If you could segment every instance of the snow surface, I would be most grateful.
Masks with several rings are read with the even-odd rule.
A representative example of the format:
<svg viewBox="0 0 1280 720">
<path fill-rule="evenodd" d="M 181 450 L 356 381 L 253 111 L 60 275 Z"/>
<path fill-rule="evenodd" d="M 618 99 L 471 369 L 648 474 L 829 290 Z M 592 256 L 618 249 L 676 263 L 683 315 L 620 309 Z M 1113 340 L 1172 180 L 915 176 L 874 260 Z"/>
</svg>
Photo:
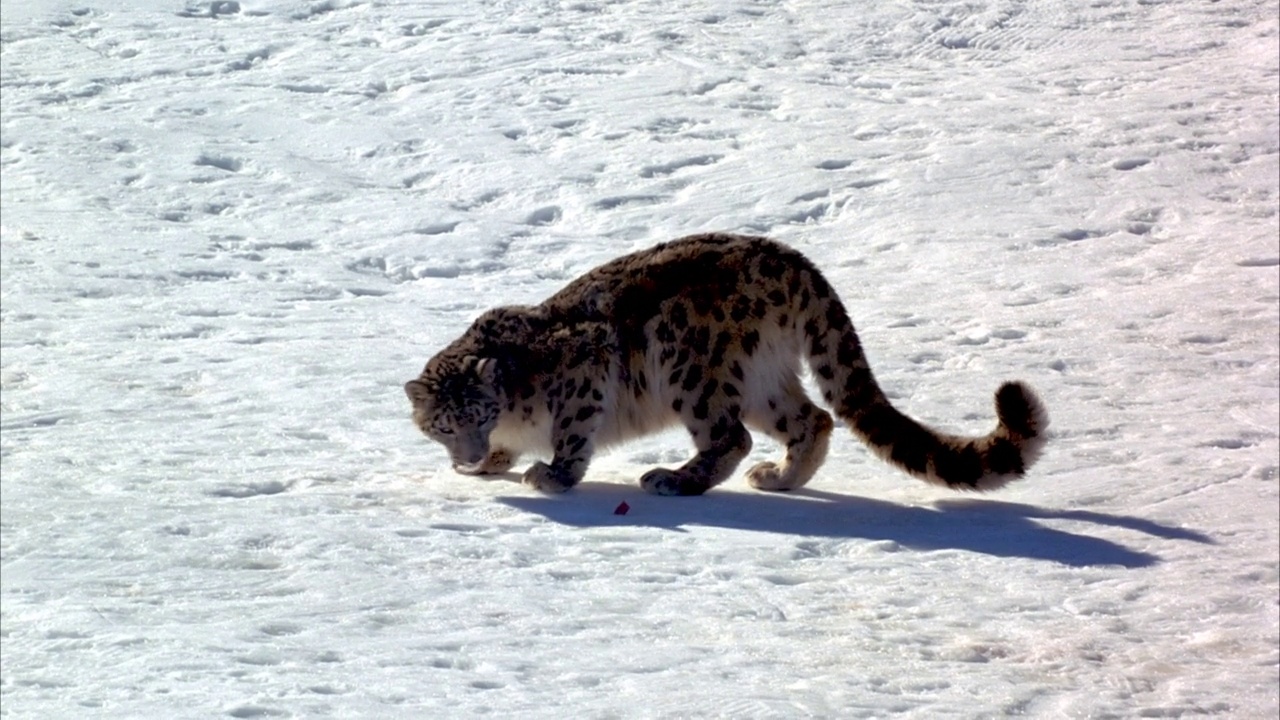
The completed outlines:
<svg viewBox="0 0 1280 720">
<path fill-rule="evenodd" d="M 637 0 L 416 2 L 408 0 L 2 0 L 2 55 L 2 646 L 0 715 L 16 718 L 497 717 L 543 718 L 806 717 L 1276 717 L 1280 709 L 1280 84 L 1280 10 L 1274 0 L 834 0 Z M 954 431 L 986 431 L 998 382 L 1021 377 L 1041 391 L 1055 423 L 1046 456 L 1025 481 L 989 497 L 959 496 L 905 478 L 841 432 L 811 489 L 787 496 L 752 493 L 739 478 L 701 499 L 646 497 L 634 481 L 649 466 L 683 461 L 690 444 L 678 433 L 642 440 L 598 459 L 580 490 L 541 498 L 511 480 L 461 478 L 412 426 L 401 385 L 487 306 L 537 301 L 603 259 L 703 229 L 768 233 L 809 253 L 843 294 L 880 381 L 908 413 Z M 777 451 L 761 439 L 746 466 Z"/>
</svg>

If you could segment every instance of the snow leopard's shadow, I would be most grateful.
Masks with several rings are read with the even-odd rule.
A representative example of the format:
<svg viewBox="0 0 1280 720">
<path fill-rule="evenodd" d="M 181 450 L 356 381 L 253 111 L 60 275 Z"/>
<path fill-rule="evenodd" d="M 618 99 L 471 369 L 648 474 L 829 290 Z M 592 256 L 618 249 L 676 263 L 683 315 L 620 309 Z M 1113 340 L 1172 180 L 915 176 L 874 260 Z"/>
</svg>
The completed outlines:
<svg viewBox="0 0 1280 720">
<path fill-rule="evenodd" d="M 1056 510 L 989 499 L 946 499 L 929 506 L 902 505 L 882 500 L 807 489 L 792 493 L 774 494 L 719 489 L 698 498 L 650 497 L 632 486 L 587 482 L 565 495 L 552 497 L 525 495 L 498 498 L 504 504 L 569 526 L 648 526 L 679 530 L 693 526 L 720 527 L 807 537 L 891 541 L 906 549 L 922 551 L 956 549 L 1002 557 L 1016 557 L 1057 562 L 1075 567 L 1109 565 L 1131 568 L 1149 567 L 1161 562 L 1161 557 L 1088 534 L 1096 525 L 1118 528 L 1164 539 L 1212 544 L 1212 539 L 1202 533 L 1137 517 L 1076 510 Z M 629 505 L 625 514 L 614 514 L 624 500 Z"/>
</svg>

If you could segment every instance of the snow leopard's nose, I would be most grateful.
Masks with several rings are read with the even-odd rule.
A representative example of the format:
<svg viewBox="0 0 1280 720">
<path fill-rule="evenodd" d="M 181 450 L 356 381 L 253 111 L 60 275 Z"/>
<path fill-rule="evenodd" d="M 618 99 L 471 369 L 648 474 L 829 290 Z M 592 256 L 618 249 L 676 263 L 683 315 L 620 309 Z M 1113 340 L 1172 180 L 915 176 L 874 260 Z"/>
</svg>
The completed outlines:
<svg viewBox="0 0 1280 720">
<path fill-rule="evenodd" d="M 479 450 L 475 450 L 470 452 L 455 454 L 452 458 L 455 468 L 464 468 L 473 467 L 479 465 L 486 457 L 485 453 Z"/>
</svg>

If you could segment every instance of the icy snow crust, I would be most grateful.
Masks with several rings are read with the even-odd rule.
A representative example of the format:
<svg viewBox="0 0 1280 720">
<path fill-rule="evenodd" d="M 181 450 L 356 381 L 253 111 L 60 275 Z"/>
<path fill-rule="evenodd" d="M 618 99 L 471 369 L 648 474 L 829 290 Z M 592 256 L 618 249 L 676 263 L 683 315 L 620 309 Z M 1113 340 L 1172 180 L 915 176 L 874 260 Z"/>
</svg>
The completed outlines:
<svg viewBox="0 0 1280 720">
<path fill-rule="evenodd" d="M 1274 718 L 1278 711 L 1279 265 L 1277 3 L 1115 0 L 547 2 L 4 0 L 2 18 L 2 639 L 0 714 L 15 718 L 419 718 L 1168 717 Z M 643 496 L 634 480 L 652 465 L 681 463 L 690 445 L 678 432 L 638 442 L 596 460 L 586 484 L 566 497 L 539 498 L 512 480 L 461 478 L 411 424 L 400 385 L 487 306 L 536 302 L 599 261 L 686 233 L 707 229 L 771 234 L 811 255 L 843 295 L 881 382 L 906 412 L 954 432 L 984 432 L 995 422 L 989 398 L 1001 379 L 1024 378 L 1042 393 L 1055 423 L 1046 454 L 1027 479 L 994 496 L 956 496 L 895 473 L 841 430 L 811 490 L 784 496 L 753 493 L 738 479 L 700 499 Z M 778 451 L 760 437 L 747 466 Z"/>
</svg>

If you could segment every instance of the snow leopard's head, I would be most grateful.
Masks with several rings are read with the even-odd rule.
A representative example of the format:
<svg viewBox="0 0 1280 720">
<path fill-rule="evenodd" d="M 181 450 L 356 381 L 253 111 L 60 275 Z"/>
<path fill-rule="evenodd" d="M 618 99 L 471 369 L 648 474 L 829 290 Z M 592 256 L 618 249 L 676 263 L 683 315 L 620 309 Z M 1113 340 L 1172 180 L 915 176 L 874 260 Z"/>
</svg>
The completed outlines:
<svg viewBox="0 0 1280 720">
<path fill-rule="evenodd" d="M 455 469 L 462 472 L 474 472 L 489 454 L 489 436 L 498 420 L 500 407 L 495 380 L 497 362 L 493 359 L 467 355 L 459 357 L 443 354 L 431 360 L 419 378 L 408 382 L 404 389 L 413 406 L 413 421 L 427 437 L 446 447 Z"/>
</svg>

